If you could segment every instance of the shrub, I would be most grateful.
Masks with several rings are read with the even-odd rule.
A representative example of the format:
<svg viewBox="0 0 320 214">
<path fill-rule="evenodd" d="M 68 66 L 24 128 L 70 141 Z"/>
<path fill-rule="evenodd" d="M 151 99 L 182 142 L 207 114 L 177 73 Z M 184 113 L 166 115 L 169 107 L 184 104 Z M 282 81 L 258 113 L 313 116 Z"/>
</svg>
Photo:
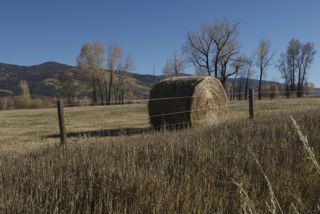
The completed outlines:
<svg viewBox="0 0 320 214">
<path fill-rule="evenodd" d="M 43 100 L 39 98 L 35 98 L 34 100 L 33 98 L 30 106 L 32 108 L 36 108 L 47 107 L 44 105 L 44 101 Z"/>
<path fill-rule="evenodd" d="M 13 106 L 16 109 L 25 108 L 29 108 L 31 105 L 31 101 L 30 97 L 24 96 L 18 96 L 14 98 L 12 99 L 14 99 Z"/>
<path fill-rule="evenodd" d="M 9 108 L 8 98 L 0 98 L 0 110 L 5 110 Z"/>
<path fill-rule="evenodd" d="M 278 85 L 274 84 L 273 84 L 268 88 L 268 92 L 271 99 L 272 99 L 279 96 L 280 94 Z"/>
</svg>

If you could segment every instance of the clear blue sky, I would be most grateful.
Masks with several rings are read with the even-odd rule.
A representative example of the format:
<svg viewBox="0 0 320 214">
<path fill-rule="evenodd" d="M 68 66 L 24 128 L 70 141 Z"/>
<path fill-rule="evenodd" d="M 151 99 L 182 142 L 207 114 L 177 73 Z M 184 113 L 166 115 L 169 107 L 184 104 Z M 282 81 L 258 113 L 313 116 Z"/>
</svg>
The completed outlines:
<svg viewBox="0 0 320 214">
<path fill-rule="evenodd" d="M 280 52 L 284 52 L 290 39 L 296 38 L 303 42 L 312 41 L 320 52 L 320 28 L 319 24 L 320 16 L 320 0 L 179 0 L 59 0 L 0 0 L 0 62 L 24 65 L 30 65 L 39 64 L 46 61 L 55 61 L 72 65 L 76 65 L 76 59 L 83 44 L 87 42 L 99 41 L 106 47 L 110 44 L 118 44 L 133 56 L 135 63 L 135 72 L 151 74 L 154 66 L 159 75 L 164 64 L 174 51 L 180 51 L 188 31 L 197 31 L 203 22 L 213 23 L 224 18 L 234 18 L 240 22 L 240 33 L 239 40 L 243 52 L 247 53 L 256 48 L 260 39 L 269 39 L 277 53 L 274 63 Z M 320 53 L 316 57 L 308 79 L 320 87 Z M 267 79 L 282 81 L 273 65 L 269 67 Z"/>
</svg>

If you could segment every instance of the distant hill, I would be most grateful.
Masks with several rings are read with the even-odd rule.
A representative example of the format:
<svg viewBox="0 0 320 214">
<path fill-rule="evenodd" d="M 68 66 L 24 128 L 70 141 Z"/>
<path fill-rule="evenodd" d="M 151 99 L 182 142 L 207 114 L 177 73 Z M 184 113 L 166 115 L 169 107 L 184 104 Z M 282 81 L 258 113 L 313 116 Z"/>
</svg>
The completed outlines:
<svg viewBox="0 0 320 214">
<path fill-rule="evenodd" d="M 59 96 L 61 93 L 61 84 L 58 79 L 58 75 L 62 72 L 69 70 L 72 74 L 75 80 L 77 95 L 91 95 L 91 90 L 81 79 L 75 67 L 55 62 L 46 62 L 38 65 L 28 66 L 15 65 L 0 63 L 0 96 L 12 96 L 19 95 L 20 91 L 18 86 L 20 81 L 23 80 L 27 81 L 29 85 L 31 94 L 39 96 Z M 128 80 L 128 85 L 129 93 L 131 97 L 146 97 L 150 89 L 152 82 L 156 82 L 158 80 L 154 79 L 149 80 L 148 75 L 142 75 L 130 73 Z"/>
<path fill-rule="evenodd" d="M 75 80 L 76 90 L 78 96 L 91 95 L 91 89 L 87 87 L 87 84 L 83 82 L 79 76 L 79 72 L 77 72 L 76 68 L 72 66 L 55 62 L 46 62 L 38 65 L 28 66 L 15 65 L 0 63 L 0 96 L 15 96 L 20 94 L 18 85 L 21 80 L 26 80 L 29 85 L 31 94 L 41 96 L 57 96 L 61 95 L 61 84 L 58 79 L 59 74 L 67 70 L 71 71 L 72 75 Z M 156 76 L 147 74 L 129 73 L 128 76 L 127 86 L 128 90 L 127 95 L 131 98 L 147 97 L 152 86 L 164 78 L 163 76 Z M 254 88 L 258 88 L 258 80 L 252 79 L 250 82 L 250 86 Z M 263 81 L 263 86 L 267 86 L 274 83 L 281 86 L 282 84 L 270 81 Z M 244 83 L 244 79 L 236 79 L 237 83 Z M 231 83 L 232 79 L 227 82 Z"/>
<path fill-rule="evenodd" d="M 56 78 L 59 72 L 62 72 L 68 69 L 72 69 L 72 66 L 70 66 L 54 62 L 47 62 L 42 64 L 30 66 L 25 66 L 6 64 L 0 63 L 0 95 L 4 96 L 19 95 L 19 90 L 18 85 L 21 80 L 25 80 L 29 83 L 31 94 L 34 94 L 48 96 L 53 96 L 57 95 L 57 80 Z"/>
<path fill-rule="evenodd" d="M 273 84 L 275 84 L 279 86 L 279 87 L 283 87 L 284 85 L 285 84 L 273 81 L 263 80 L 262 83 L 262 87 L 267 87 Z M 259 84 L 259 80 L 255 79 L 250 79 L 249 82 L 250 88 L 256 89 L 257 91 Z M 236 84 L 240 84 L 240 81 L 244 86 L 246 79 L 244 78 L 240 78 L 236 79 Z M 232 78 L 227 80 L 227 83 L 231 84 L 233 81 L 233 79 Z"/>
<path fill-rule="evenodd" d="M 156 83 L 162 80 L 163 78 L 163 76 L 156 76 L 148 74 L 143 74 L 131 73 L 130 71 L 129 76 L 130 76 L 138 80 L 139 82 L 148 86 L 151 87 Z"/>
</svg>

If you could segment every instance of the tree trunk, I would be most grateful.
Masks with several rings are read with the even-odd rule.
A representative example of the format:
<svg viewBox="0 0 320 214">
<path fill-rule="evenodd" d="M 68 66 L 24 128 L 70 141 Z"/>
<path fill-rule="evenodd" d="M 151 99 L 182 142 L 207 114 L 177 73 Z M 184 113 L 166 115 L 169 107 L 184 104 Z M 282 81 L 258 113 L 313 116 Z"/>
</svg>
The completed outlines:
<svg viewBox="0 0 320 214">
<path fill-rule="evenodd" d="M 293 68 L 293 77 L 292 88 L 293 86 L 292 91 L 294 91 L 296 90 L 295 83 L 295 68 Z"/>
<path fill-rule="evenodd" d="M 300 82 L 301 86 L 300 90 L 301 92 L 301 98 L 303 95 L 303 87 L 305 80 L 306 70 L 306 66 L 304 66 L 303 71 L 301 83 Z"/>
<path fill-rule="evenodd" d="M 260 101 L 261 97 L 261 87 L 262 83 L 263 69 L 261 64 L 260 67 L 260 76 L 259 80 L 258 93 L 258 98 Z"/>
<path fill-rule="evenodd" d="M 301 90 L 302 92 L 301 83 L 301 66 L 298 67 L 298 73 L 299 71 L 298 76 L 297 91 L 297 97 L 301 97 Z"/>
<path fill-rule="evenodd" d="M 206 58 L 206 64 L 208 75 L 209 76 L 211 76 L 211 74 L 209 62 L 209 56 L 207 53 Z"/>
<path fill-rule="evenodd" d="M 110 78 L 108 92 L 108 104 L 112 103 L 111 102 L 112 89 L 113 81 L 113 71 L 110 71 Z"/>
<path fill-rule="evenodd" d="M 236 88 L 236 82 L 237 74 L 236 72 L 233 83 L 233 87 L 232 100 L 236 99 L 235 98 Z"/>
<path fill-rule="evenodd" d="M 285 80 L 286 88 L 286 97 L 289 98 L 290 98 L 290 90 L 289 92 L 290 89 L 289 84 L 287 79 Z"/>
<path fill-rule="evenodd" d="M 100 105 L 104 105 L 103 90 L 103 88 L 100 79 L 99 81 L 99 89 L 100 101 Z"/>
<path fill-rule="evenodd" d="M 105 80 L 105 84 L 104 82 L 105 88 L 105 105 L 108 105 L 108 84 L 106 78 Z"/>
<path fill-rule="evenodd" d="M 95 74 L 93 71 L 92 77 L 93 91 L 93 104 L 94 106 L 97 102 L 96 86 L 95 81 Z"/>
<path fill-rule="evenodd" d="M 218 65 L 219 61 L 218 58 L 219 60 L 218 56 L 220 55 L 220 50 L 218 49 L 215 57 L 214 66 L 214 72 L 215 78 L 218 78 Z"/>
<path fill-rule="evenodd" d="M 247 100 L 248 91 L 249 77 L 250 76 L 247 76 L 245 86 L 245 100 Z"/>
<path fill-rule="evenodd" d="M 242 80 L 240 75 L 239 81 L 238 94 L 238 100 L 241 100 L 242 96 L 241 94 L 242 92 Z"/>
<path fill-rule="evenodd" d="M 121 93 L 121 104 L 124 104 L 124 90 L 122 86 Z"/>
</svg>

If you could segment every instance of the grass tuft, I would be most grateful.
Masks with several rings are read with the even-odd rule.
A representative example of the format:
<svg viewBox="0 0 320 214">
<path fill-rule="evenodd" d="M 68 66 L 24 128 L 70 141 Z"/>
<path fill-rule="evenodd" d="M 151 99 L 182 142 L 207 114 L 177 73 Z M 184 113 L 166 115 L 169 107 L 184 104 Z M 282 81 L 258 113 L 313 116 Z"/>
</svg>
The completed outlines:
<svg viewBox="0 0 320 214">
<path fill-rule="evenodd" d="M 303 134 L 300 127 L 299 126 L 296 122 L 294 118 L 291 115 L 290 118 L 298 134 L 300 139 L 303 144 L 304 149 L 306 150 L 308 154 L 310 159 L 314 165 L 316 169 L 318 174 L 320 175 L 320 166 L 315 156 L 313 149 L 309 144 L 307 137 L 303 135 Z"/>
</svg>

